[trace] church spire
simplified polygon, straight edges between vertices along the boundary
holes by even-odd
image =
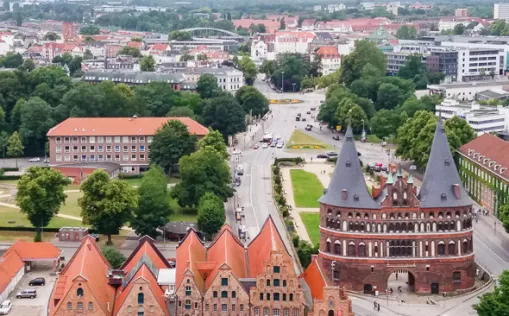
[[[425,173],[423,183],[420,191],[418,197],[421,202],[421,207],[425,208],[444,207],[456,207],[473,205],[473,203],[463,187],[458,173],[455,164],[447,139],[444,127],[443,127],[441,118],[439,118],[437,124],[431,149],[429,159]]]
[[[341,148],[333,175],[328,188],[323,196],[318,200],[321,203],[333,206],[366,209],[379,209],[380,205],[376,203],[368,191],[364,177],[361,169],[352,131],[351,125],[349,124],[346,132],[344,141]]]

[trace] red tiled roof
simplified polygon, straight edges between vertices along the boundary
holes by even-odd
[[[462,146],[457,150],[465,157],[481,165],[495,174],[504,177],[505,179],[509,179],[509,143],[491,134],[487,133],[477,137],[468,143]]]
[[[303,20],[301,24],[302,27],[307,26],[311,26],[315,24],[316,23],[316,19],[305,19],[307,20]]]
[[[142,44],[141,42],[136,42],[132,41],[130,42],[129,43],[128,41],[127,46],[132,47],[141,48]]]
[[[14,252],[18,255],[21,260],[25,261],[41,259],[57,259],[61,255],[62,251],[49,242],[29,242],[20,240],[15,243],[7,250],[6,254]]]
[[[206,288],[209,287],[216,276],[220,268],[223,264],[227,264],[231,269],[234,275],[238,278],[243,278],[247,277],[245,252],[243,244],[233,234],[229,225],[224,225],[221,231],[209,247],[207,251],[207,261],[215,264],[214,268],[206,279]]]
[[[319,48],[316,53],[317,55],[326,56],[339,56],[339,53],[337,47],[333,46],[323,46]]]
[[[251,242],[248,246],[249,274],[250,277],[255,277],[263,272],[264,268],[264,262],[270,259],[271,251],[278,250],[289,256],[288,250],[287,249],[271,216],[269,216],[262,227],[259,233]]]
[[[233,23],[236,29],[240,27],[244,28],[249,29],[252,24],[256,25],[261,24],[265,25],[266,29],[266,31],[270,33],[280,28],[280,22],[276,21],[267,20],[247,19],[241,19],[239,20],[232,20]]]
[[[195,263],[206,262],[206,249],[194,230],[190,229],[182,242],[178,246],[176,250],[177,255],[176,276],[176,288],[178,288],[183,279],[184,273],[189,268],[194,274],[197,287],[203,292],[205,291],[204,281]]]
[[[126,287],[122,291],[119,287],[119,292],[116,299],[114,311],[113,315],[117,315],[118,312],[122,306],[133,287],[135,281],[141,278],[145,280],[149,283],[148,290],[152,291],[153,294],[158,304],[165,315],[170,315],[165,303],[164,296],[164,292],[157,282],[156,275],[155,277],[145,263],[138,269],[138,270],[132,279]]]
[[[139,241],[139,243],[135,250],[131,254],[129,258],[124,262],[120,268],[121,269],[128,273],[132,270],[144,255],[150,258],[154,265],[158,269],[166,269],[170,267],[167,261],[153,243],[153,239],[147,236],[143,236]]]
[[[82,238],[81,244],[71,259],[67,264],[57,280],[52,294],[50,300],[50,315],[54,315],[60,306],[67,303],[62,300],[67,294],[71,288],[74,279],[80,276],[87,281],[87,285],[98,303],[104,314],[111,314],[108,311],[108,304],[112,305],[114,301],[115,289],[108,284],[108,272],[111,267],[108,262],[103,256],[98,248],[94,239],[88,235]],[[55,306],[53,302],[55,299],[61,300]]]
[[[69,118],[49,130],[46,136],[89,136],[93,135],[102,136],[123,136],[154,135],[161,126],[170,120],[178,120],[186,125],[191,133],[202,137],[208,133],[208,129],[192,119],[187,117],[142,117],[134,118],[128,117],[94,118]]]
[[[4,291],[10,283],[11,281],[16,275],[24,266],[24,264],[17,254],[18,253],[12,251],[4,254],[0,259],[0,293],[4,292]]]
[[[327,284],[326,283],[323,275],[316,258],[313,258],[311,263],[299,277],[300,278],[305,280],[310,289],[312,298],[314,299],[323,300],[324,298],[324,288]]]

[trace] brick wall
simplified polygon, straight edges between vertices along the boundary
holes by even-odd
[[[341,316],[354,316],[352,309],[352,304],[347,295],[346,291],[335,286],[334,287],[328,286],[324,288],[324,300],[313,299],[313,306],[312,310],[308,312],[308,316],[317,316],[328,315],[331,310],[333,311],[333,315],[338,315],[338,310],[341,310]]]
[[[228,313],[228,315],[249,316],[249,295],[235,277],[232,272],[229,266],[224,265],[219,268],[218,273],[208,289],[204,296],[204,315],[218,316]],[[228,280],[226,286],[222,286],[222,279],[224,278]],[[223,312],[223,304],[226,308],[226,312]],[[217,297],[213,297],[215,293]],[[227,297],[223,297],[225,294]]]
[[[125,300],[122,305],[118,310],[116,316],[124,316],[133,315],[140,311],[140,307],[144,307],[143,308],[144,315],[151,316],[163,316],[167,315],[158,302],[155,296],[150,287],[150,283],[141,277],[136,280],[132,281],[133,285],[130,290]],[[143,292],[143,304],[138,304],[138,294]]]
[[[178,286],[176,293],[177,298],[176,305],[177,315],[198,316],[202,316],[202,295],[197,285],[194,280],[194,274],[189,270],[185,270],[184,277],[180,285],[176,285]],[[190,308],[186,309],[186,302],[188,299],[190,302]],[[186,293],[186,287],[190,287],[191,291]],[[169,312],[173,314],[173,310]]]
[[[81,277],[77,277],[73,282],[72,286],[68,293],[66,297],[63,298],[61,304],[57,310],[51,315],[54,316],[72,316],[82,314],[89,316],[101,316],[112,315],[111,311],[103,311],[92,292],[88,286],[88,281]],[[79,288],[83,289],[83,296],[79,297],[77,294],[78,287]],[[78,310],[78,303],[83,303],[83,310]],[[113,302],[110,302],[110,310],[112,310],[113,306]],[[71,309],[68,309],[68,303],[71,303]],[[50,302],[50,304],[54,304],[54,302]],[[92,305],[90,306],[90,302]],[[88,308],[92,307],[92,309]]]

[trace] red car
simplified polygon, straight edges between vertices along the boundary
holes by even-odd
[[[258,143],[257,145],[256,143],[253,147],[253,149],[258,149],[259,147]]]

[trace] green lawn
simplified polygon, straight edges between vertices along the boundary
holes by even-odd
[[[169,218],[170,222],[195,222],[196,224],[197,218],[197,211],[196,209],[186,208],[182,208],[182,207],[178,205],[177,201],[171,198],[170,199],[170,204],[172,211],[173,209],[173,213]]]
[[[317,176],[315,174],[298,169],[291,169],[290,172],[293,190],[294,198],[295,203],[296,207],[307,208],[318,208],[319,206],[318,200],[323,194],[323,187]]]
[[[331,149],[333,146],[328,145],[313,137],[304,133],[303,131],[295,130],[292,134],[290,138],[287,143],[287,148],[296,149]]]
[[[18,209],[0,206],[0,226],[10,226],[15,227],[21,225],[28,227],[32,227],[31,223],[28,220],[25,215],[21,213]],[[65,226],[83,226],[81,221],[57,217],[55,217],[49,222],[48,228],[59,228]],[[7,222],[12,220],[16,222],[11,224]]]
[[[84,195],[83,194],[82,192],[74,192],[70,193],[66,193],[68,197],[67,198],[64,205],[63,204],[59,212],[63,214],[80,217],[81,209],[78,205],[78,198]]]
[[[320,221],[320,217],[319,213],[303,212],[299,214],[305,226],[309,236],[313,244],[314,245],[320,241],[320,234],[319,229]]]

